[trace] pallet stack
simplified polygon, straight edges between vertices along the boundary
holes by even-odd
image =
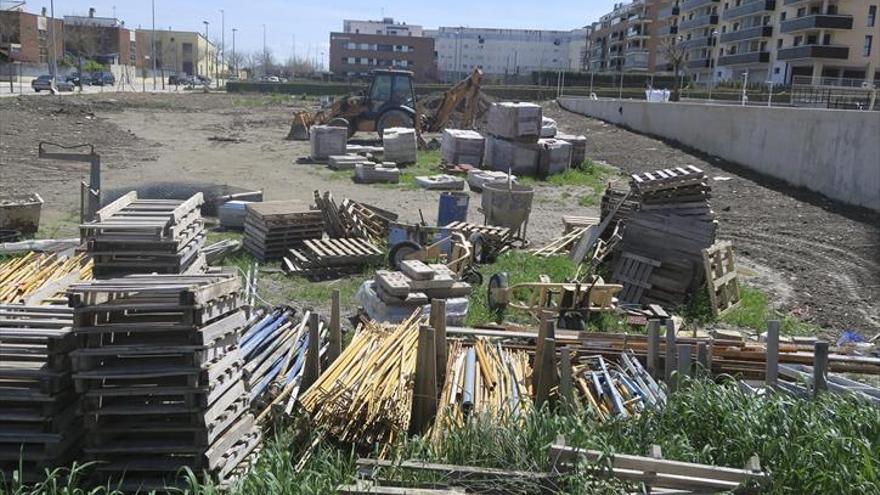
[[[244,246],[255,258],[262,262],[283,258],[289,249],[309,239],[318,239],[323,236],[324,228],[324,220],[320,211],[311,210],[306,206],[297,201],[276,201],[272,202],[252,203],[247,206],[247,214],[245,219]]]
[[[133,190],[97,212],[95,221],[80,225],[81,238],[94,262],[93,274],[96,278],[125,276],[129,274],[148,273],[170,274],[197,273],[206,265],[200,252],[206,237],[200,206],[205,202],[201,192],[184,201],[140,198]]]
[[[248,398],[242,377],[242,362],[237,340],[246,321],[238,278],[232,274],[191,276],[132,276],[72,286],[70,300],[74,313],[74,332],[78,339],[77,349],[70,353],[86,431],[84,452],[89,460],[98,461],[96,477],[126,491],[159,489],[180,484],[180,468],[187,467],[197,474],[208,473],[213,480],[223,483],[256,447],[261,437],[253,416],[248,412]]]
[[[358,272],[368,265],[378,265],[384,259],[384,253],[369,241],[358,238],[338,238],[334,239],[322,239],[308,240],[300,247],[290,249],[281,266],[289,273],[310,278],[330,278]]]
[[[71,378],[71,368],[67,354],[76,344],[71,328],[73,320],[72,310],[63,306],[46,306],[0,305],[0,413],[0,471],[6,480],[11,480],[14,471],[21,470],[19,477],[24,481],[35,481],[45,476],[45,470],[68,464],[76,457],[83,432],[82,423],[77,414],[77,398]]]
[[[676,307],[686,302],[691,294],[700,287],[705,279],[704,259],[702,251],[715,243],[717,223],[709,202],[712,189],[707,185],[705,172],[695,167],[690,166],[631,175],[631,198],[638,200],[638,208],[626,218],[623,240],[619,248],[613,280],[624,284],[622,300],[629,303],[658,304],[664,307]],[[634,286],[640,290],[630,290]]]

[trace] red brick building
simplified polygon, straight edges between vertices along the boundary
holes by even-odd
[[[0,11],[0,62],[46,63],[50,62],[52,32],[50,28],[55,27],[55,53],[59,61],[63,58],[64,50],[64,22],[60,19],[52,19],[46,16],[27,13],[22,11]]]
[[[104,64],[115,64],[133,66],[140,66],[140,59],[138,55],[135,32],[125,28],[124,23],[116,18],[96,17],[94,9],[90,9],[89,16],[65,16],[65,50],[67,54],[75,58],[81,57],[94,60]]]
[[[407,36],[383,34],[366,34],[350,32],[336,32],[330,34],[330,69],[336,76],[351,77],[367,76],[373,69],[393,68],[409,70],[413,72],[416,80],[420,82],[433,81],[437,79],[436,58],[434,48],[434,39],[420,36]]]

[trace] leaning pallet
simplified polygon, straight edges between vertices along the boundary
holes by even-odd
[[[734,258],[733,246],[730,241],[721,241],[703,250],[704,267],[706,274],[708,291],[713,312],[717,317],[738,305],[740,301],[740,291]]]
[[[321,211],[310,210],[307,206],[297,201],[276,201],[274,202],[252,203],[247,205],[247,212],[245,220],[244,241],[245,248],[256,258],[261,261],[265,261],[281,259],[291,247],[295,247],[308,239],[318,239],[323,236],[325,225]]]
[[[197,474],[207,473],[216,481],[223,481],[260,442],[260,434],[249,408],[237,338],[246,321],[238,278],[232,274],[192,276],[132,276],[72,286],[70,299],[74,312],[74,331],[79,341],[76,350],[70,353],[86,431],[84,452],[89,460],[97,461],[96,472],[99,479],[122,484],[125,491],[159,489],[180,484],[180,468],[187,467]]]
[[[356,238],[339,238],[335,239],[324,239],[306,240],[301,247],[290,249],[288,254],[285,258],[282,266],[288,273],[313,278],[324,278],[359,272],[366,266],[379,264],[384,257],[384,253],[368,241]]]
[[[201,192],[184,201],[180,200],[148,199],[140,198],[133,190],[97,212],[95,221],[80,225],[81,238],[94,262],[93,272],[96,278],[120,276],[139,273],[177,274],[200,271],[205,264],[204,259],[200,252],[206,237],[200,207],[204,202]]]
[[[0,473],[9,481],[17,470],[18,478],[28,482],[45,476],[45,470],[70,463],[76,456],[83,431],[81,421],[77,414],[77,399],[71,379],[70,363],[67,354],[75,345],[74,335],[71,330],[73,319],[71,309],[63,306],[48,306],[0,305]]]

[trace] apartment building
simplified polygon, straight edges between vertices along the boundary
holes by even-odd
[[[40,15],[28,13],[22,10],[0,11],[0,61],[5,63],[16,62],[27,64],[47,64],[51,62],[52,48],[52,29],[56,30],[55,35],[54,53],[58,60],[63,59],[64,49],[64,24],[62,20],[48,17],[44,9]]]
[[[686,71],[697,81],[708,83],[730,80],[746,80],[751,83],[846,85],[859,86],[880,81],[880,50],[877,46],[880,30],[877,18],[880,0],[682,0],[673,2],[661,11],[659,18],[666,27],[659,32],[687,48]]]
[[[386,68],[404,69],[412,71],[417,81],[436,81],[436,64],[433,38],[423,36],[422,27],[395,22],[393,18],[385,18],[380,21],[343,20],[343,32],[330,32],[330,69],[336,76],[357,77],[367,77],[372,70]]]
[[[440,27],[436,30],[426,31],[426,36],[434,37],[438,68],[441,79],[448,81],[459,79],[479,67],[487,77],[516,76],[528,76],[535,71],[580,69],[584,64],[588,30],[584,28],[567,31],[487,28]]]
[[[137,34],[138,56],[144,69],[153,69],[153,62],[151,58],[155,52],[155,66],[158,72],[168,74],[182,74],[216,78],[222,69],[219,64],[216,47],[201,33],[186,31],[158,30],[154,32],[147,29],[138,29]],[[155,41],[155,48],[150,47],[153,40]]]
[[[666,70],[661,54],[660,45],[662,38],[660,31],[663,27],[659,22],[660,11],[670,2],[656,0],[636,0],[629,3],[616,4],[613,10],[592,24],[589,39],[588,69],[595,72],[652,72]]]
[[[64,16],[64,39],[65,53],[74,58],[82,58],[94,60],[103,64],[114,65],[139,66],[139,61],[137,55],[137,43],[135,31],[126,28],[124,22],[114,17],[98,17],[94,8],[90,8],[87,16]]]

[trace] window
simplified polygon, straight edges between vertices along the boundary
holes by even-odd
[[[787,16],[787,14],[786,12],[782,12],[780,15],[780,22],[785,21]]]
[[[781,38],[777,40],[777,49],[781,49],[783,46],[783,38],[782,40]]]
[[[866,35],[865,38],[864,46],[863,51],[863,56],[867,57],[871,55],[871,52],[873,37],[872,35]]]
[[[774,70],[774,74],[780,74],[780,69],[779,67],[775,67]]]
[[[874,27],[875,25],[876,18],[877,12],[877,7],[878,6],[874,5],[869,6],[867,21],[867,27]]]

